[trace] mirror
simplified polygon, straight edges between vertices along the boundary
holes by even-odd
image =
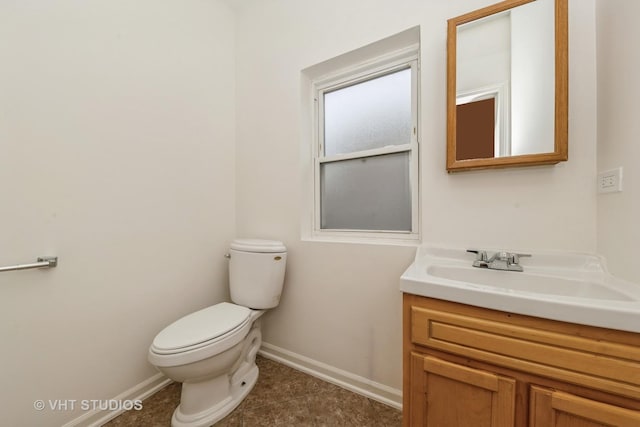
[[[448,20],[447,63],[447,171],[452,172],[465,170],[533,165],[554,164],[568,159],[568,11],[567,0],[507,0]]]

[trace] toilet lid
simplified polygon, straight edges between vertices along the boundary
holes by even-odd
[[[281,241],[257,239],[235,239],[230,246],[231,249],[243,252],[266,253],[277,253],[286,252],[286,248]]]
[[[249,308],[229,303],[223,302],[187,315],[168,326],[155,337],[152,345],[159,351],[175,350],[199,344],[219,337],[243,325],[249,318],[251,312]]]

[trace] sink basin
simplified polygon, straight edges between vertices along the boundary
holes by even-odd
[[[475,256],[462,249],[449,249],[429,247],[419,247],[413,264],[401,275],[400,288],[403,292],[509,312],[569,322],[636,332],[640,332],[640,285],[616,278],[608,273],[603,258],[593,255],[562,253],[534,253],[531,258],[522,258],[519,263],[525,268],[523,272],[505,271],[471,267]]]
[[[535,274],[506,272],[502,271],[469,267],[460,267],[440,265],[432,265],[427,268],[427,274],[439,278],[499,288],[506,291],[545,294],[596,299],[606,299],[624,301],[631,301],[632,297],[594,281],[588,281],[561,277],[545,276]]]

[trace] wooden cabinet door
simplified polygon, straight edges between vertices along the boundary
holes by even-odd
[[[409,425],[413,427],[423,426],[436,427],[513,427],[515,404],[515,383],[514,379],[452,363],[430,356],[412,353],[411,364],[410,416]]]
[[[567,393],[536,386],[532,386],[530,394],[530,410],[529,427],[640,427],[640,411],[631,410],[580,397]]]

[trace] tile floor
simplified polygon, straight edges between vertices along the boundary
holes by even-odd
[[[401,411],[346,390],[265,358],[258,356],[257,361],[260,371],[259,378],[254,388],[244,401],[229,416],[217,423],[215,427],[289,426],[304,427],[401,427]],[[179,402],[180,392],[180,384],[174,383],[144,401],[142,410],[126,412],[106,424],[106,427],[132,426],[153,427],[169,426],[173,411]]]

